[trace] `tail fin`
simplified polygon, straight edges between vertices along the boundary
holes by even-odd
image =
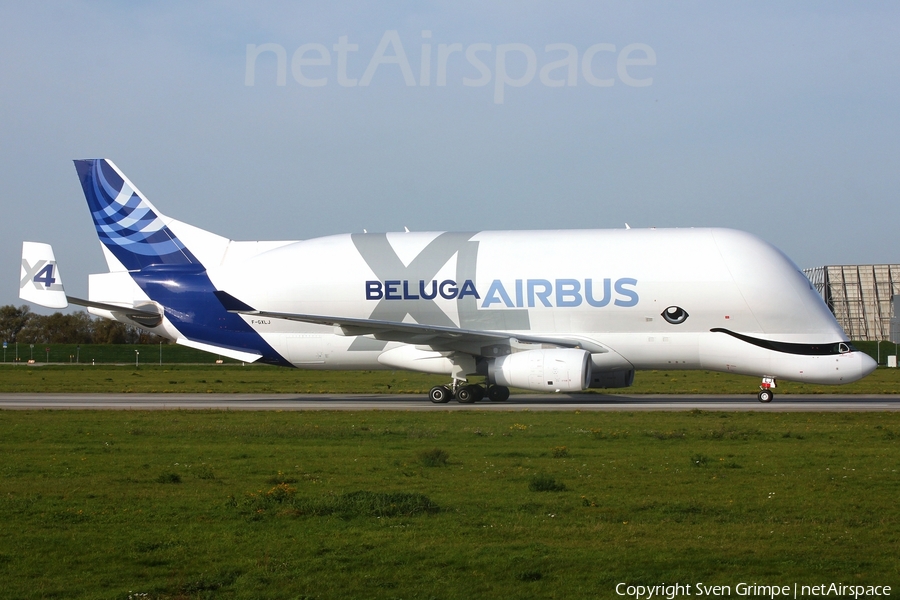
[[[23,242],[19,298],[45,307],[59,309],[67,307],[68,303],[52,247],[47,243]]]
[[[85,194],[99,238],[104,245],[127,270],[134,271],[150,265],[169,265],[200,264],[199,260],[172,231],[167,224],[168,219],[158,211],[113,163],[107,159],[74,160],[75,166]]]

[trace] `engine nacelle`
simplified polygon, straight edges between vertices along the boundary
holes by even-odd
[[[540,391],[568,392],[581,391],[589,387],[591,380],[591,356],[588,351],[577,349],[537,349],[515,353],[494,359],[488,366],[488,378],[491,383],[511,387]]]

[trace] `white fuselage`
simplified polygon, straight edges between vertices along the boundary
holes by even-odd
[[[626,230],[527,231],[463,233],[406,233],[341,235],[289,243],[251,257],[207,266],[211,283],[260,311],[353,317],[576,340],[592,353],[594,369],[704,369],[819,383],[843,383],[856,380],[872,370],[871,358],[854,351],[815,354],[782,351],[740,339],[726,332],[780,344],[833,346],[848,339],[806,277],[782,252],[750,234],[726,229],[634,229]],[[395,364],[378,357],[405,344],[343,334],[334,327],[243,315],[243,319],[286,360],[297,367],[332,369],[376,369]],[[676,318],[671,323],[663,315],[667,308]]]

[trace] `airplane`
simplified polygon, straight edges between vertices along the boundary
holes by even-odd
[[[166,216],[108,159],[74,160],[109,272],[90,275],[88,300],[66,295],[51,245],[24,241],[20,285],[21,299],[54,309],[79,304],[92,314],[136,326],[181,344],[243,361],[309,369],[358,370],[395,369],[446,375],[451,382],[431,388],[429,398],[434,403],[508,400],[511,387],[544,392],[578,392],[592,388],[613,389],[631,386],[636,370],[699,369],[761,377],[758,400],[771,402],[778,379],[825,384],[842,384],[858,380],[875,370],[875,360],[854,348],[819,295],[796,265],[777,248],[746,232],[720,228],[523,231],[356,233],[293,241],[234,241]]]

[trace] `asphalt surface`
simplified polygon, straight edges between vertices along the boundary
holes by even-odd
[[[484,401],[472,404],[460,404],[455,401],[445,404],[433,404],[424,395],[311,394],[0,394],[0,410],[58,409],[105,410],[337,410],[350,411],[373,410],[425,411],[470,410],[515,411],[676,411],[703,410],[707,411],[840,412],[900,411],[900,395],[776,395],[774,402],[762,404],[752,395],[603,395],[595,394],[515,395],[505,402]]]

